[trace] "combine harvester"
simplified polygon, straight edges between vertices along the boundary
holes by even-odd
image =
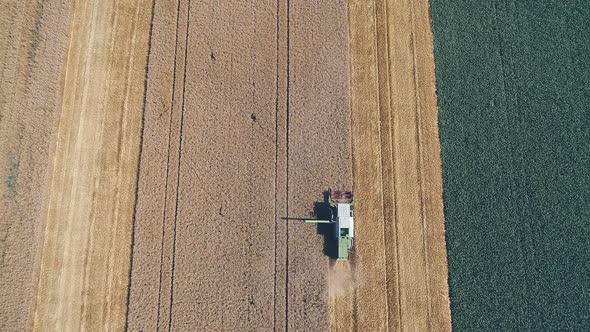
[[[328,200],[329,202],[331,212],[331,216],[330,220],[321,220],[313,219],[305,220],[306,223],[333,223],[335,227],[334,230],[338,246],[338,253],[337,260],[348,260],[354,244],[354,222],[353,209],[354,205],[352,192],[330,191]]]

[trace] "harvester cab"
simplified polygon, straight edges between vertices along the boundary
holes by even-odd
[[[329,193],[328,200],[331,212],[331,220],[305,220],[306,223],[330,223],[334,224],[334,233],[338,248],[337,249],[337,259],[342,260],[348,260],[351,251],[354,245],[354,217],[353,212],[354,204],[352,192],[330,191]]]

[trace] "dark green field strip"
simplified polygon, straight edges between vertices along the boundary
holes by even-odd
[[[453,327],[459,331],[535,330],[590,330],[590,1],[472,1],[431,0],[442,155],[449,277]]]

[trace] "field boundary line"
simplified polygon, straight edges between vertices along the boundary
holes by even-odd
[[[424,266],[426,274],[426,287],[427,309],[426,307],[428,329],[432,331],[431,313],[430,278],[430,270],[428,262],[427,235],[426,229],[427,227],[425,216],[424,181],[423,153],[422,144],[423,139],[422,134],[422,121],[421,104],[419,88],[418,65],[416,55],[417,48],[416,43],[416,39],[415,8],[414,1],[410,1],[411,19],[412,58],[413,64],[414,90],[415,99],[416,134],[418,158],[417,159],[417,166],[419,185],[420,209],[420,216],[422,223],[422,232],[424,263]]]
[[[277,316],[277,260],[278,216],[278,169],[279,147],[279,123],[278,125],[279,117],[279,52],[280,14],[279,0],[276,0],[276,31],[275,35],[276,41],[276,56],[275,79],[275,149],[274,176],[274,259],[273,288],[273,331],[276,331]]]

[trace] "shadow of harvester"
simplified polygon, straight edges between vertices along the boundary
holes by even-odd
[[[336,239],[335,228],[335,224],[331,223],[317,223],[317,234],[322,235],[324,240],[323,251],[324,255],[325,255],[332,259],[336,259],[338,254],[337,250],[338,244]],[[332,216],[332,210],[329,203],[329,199],[330,191],[323,191],[323,198],[324,198],[322,202],[315,202],[314,205],[313,214],[316,219],[323,220],[331,220]]]
[[[324,255],[330,258],[334,263],[338,256],[338,242],[336,238],[336,231],[334,223],[316,223],[317,230],[316,234],[322,235],[323,239],[323,251]],[[281,219],[302,222],[306,220],[331,220],[332,218],[332,209],[330,206],[329,199],[330,191],[323,191],[323,201],[314,203],[314,207],[313,212],[309,218],[286,217]]]

